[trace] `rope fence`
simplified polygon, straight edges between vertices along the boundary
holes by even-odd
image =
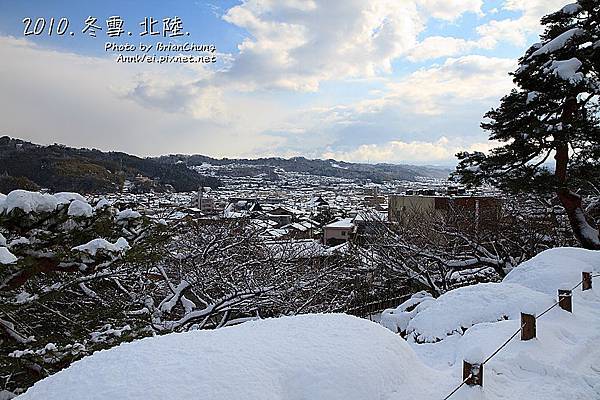
[[[583,291],[592,289],[592,284],[593,278],[599,278],[600,274],[593,275],[591,272],[582,272],[582,278],[580,282],[572,288],[567,290],[562,289],[558,289],[558,300],[544,311],[538,315],[534,315],[525,313],[521,313],[521,324],[519,329],[515,332],[487,358],[479,364],[473,363],[473,364],[463,360],[463,381],[446,396],[443,400],[448,400],[462,387],[466,384],[470,386],[479,386],[483,387],[483,373],[484,365],[490,361],[520,333],[522,342],[536,337],[536,321],[551,310],[557,306],[568,312],[572,312],[572,292],[581,286]]]

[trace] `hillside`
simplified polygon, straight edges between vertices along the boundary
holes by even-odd
[[[201,155],[169,155],[157,158],[161,163],[174,164],[182,163],[190,167],[198,167],[205,165],[220,166],[219,174],[231,176],[250,176],[265,175],[272,179],[277,179],[277,170],[281,169],[286,171],[323,176],[343,178],[355,180],[370,180],[376,183],[394,180],[402,180],[413,181],[420,177],[429,178],[446,179],[452,170],[443,168],[423,166],[387,164],[372,164],[352,163],[330,159],[325,160],[296,157],[288,159],[274,157],[270,158],[248,159],[231,159],[227,158],[217,159]]]
[[[0,138],[0,192],[8,192],[15,189],[38,190],[43,187],[53,191],[96,192],[109,192],[120,191],[126,181],[132,182],[134,191],[163,191],[173,189],[177,191],[194,191],[200,186],[220,187],[220,177],[252,177],[259,176],[272,181],[278,180],[282,171],[320,176],[342,178],[357,181],[371,181],[377,183],[394,180],[414,181],[420,178],[447,178],[451,170],[435,167],[386,164],[364,164],[330,160],[309,159],[298,157],[289,159],[277,158],[242,159],[217,159],[201,155],[170,155],[153,158],[143,158],[121,152],[104,152],[94,149],[68,147],[58,144],[43,146],[5,136]],[[205,166],[213,167],[211,173],[207,173]]]
[[[104,152],[92,149],[78,149],[60,145],[42,146],[5,136],[0,138],[0,192],[7,192],[18,188],[34,190],[41,188],[47,188],[53,191],[96,192],[104,192],[119,191],[126,180],[134,181],[134,189],[141,191],[152,189],[159,191],[168,189],[170,184],[175,191],[195,191],[200,185],[215,187],[219,185],[218,178],[204,177],[196,172],[187,168],[183,165],[168,165],[149,158],[142,158],[120,152]]]

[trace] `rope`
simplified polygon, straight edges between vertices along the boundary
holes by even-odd
[[[483,366],[488,362],[515,338],[523,329],[526,324],[524,324],[515,332],[498,348],[488,357],[480,364]],[[472,376],[471,374],[461,382],[451,393],[446,396],[443,400],[447,400],[461,388]],[[535,317],[536,320],[540,318],[560,303],[557,301],[544,311]],[[572,291],[576,289],[583,284],[583,279],[575,286],[570,290]],[[592,278],[600,277],[600,273],[596,275],[592,275]]]
[[[454,389],[451,393],[446,396],[443,400],[447,400],[461,388],[468,380],[472,378],[473,375],[471,374],[470,373],[468,377],[463,380],[461,384]]]
[[[540,314],[535,317],[536,320],[540,318],[545,314],[558,305],[559,303],[557,300],[554,304]]]
[[[576,289],[581,285],[582,285],[583,281],[583,280],[581,281],[575,286],[570,290],[572,291]]]
[[[501,350],[518,334],[520,333],[525,325],[524,323],[514,334],[510,337],[495,351],[480,365],[484,365],[489,361]]]

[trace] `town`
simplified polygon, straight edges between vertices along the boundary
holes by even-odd
[[[206,164],[194,168],[199,172],[219,178],[224,185],[216,189],[200,186],[196,192],[172,193],[156,192],[136,193],[133,189],[139,185],[144,186],[151,179],[138,175],[134,181],[125,181],[123,192],[106,194],[104,197],[113,203],[142,210],[149,216],[167,221],[189,219],[211,223],[239,218],[247,219],[261,230],[261,238],[271,241],[290,241],[300,243],[315,240],[324,246],[338,245],[354,238],[359,234],[365,219],[374,218],[382,222],[395,222],[401,212],[412,213],[445,208],[450,204],[463,208],[497,207],[501,202],[501,192],[491,187],[469,189],[445,179],[423,177],[415,181],[391,181],[380,184],[367,181],[315,175],[286,171],[280,168],[275,171],[280,178],[274,181],[263,174],[256,176],[227,176],[228,167]]]

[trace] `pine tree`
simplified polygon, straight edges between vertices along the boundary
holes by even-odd
[[[120,211],[103,199],[93,207],[82,196],[72,193],[47,194],[17,190],[6,196],[0,196],[0,372],[0,392],[4,389],[19,392],[38,380],[67,366],[74,361],[97,350],[111,347],[123,341],[151,334],[151,319],[148,313],[138,313],[145,305],[154,284],[148,279],[148,272],[163,255],[162,246],[166,239],[165,227],[132,210]]]
[[[600,249],[600,238],[592,220],[585,215],[580,194],[571,189],[585,180],[597,179],[600,175],[600,2],[596,0],[581,0],[541,19],[546,31],[541,35],[542,42],[531,46],[519,61],[519,68],[512,74],[517,87],[501,100],[499,108],[490,110],[485,116],[488,120],[482,123],[482,128],[489,132],[489,139],[501,143],[487,155],[479,152],[458,154],[459,162],[456,174],[466,184],[491,183],[513,192],[542,191],[555,192],[565,209],[575,235],[583,247],[590,249]],[[547,166],[554,157],[554,168]]]

